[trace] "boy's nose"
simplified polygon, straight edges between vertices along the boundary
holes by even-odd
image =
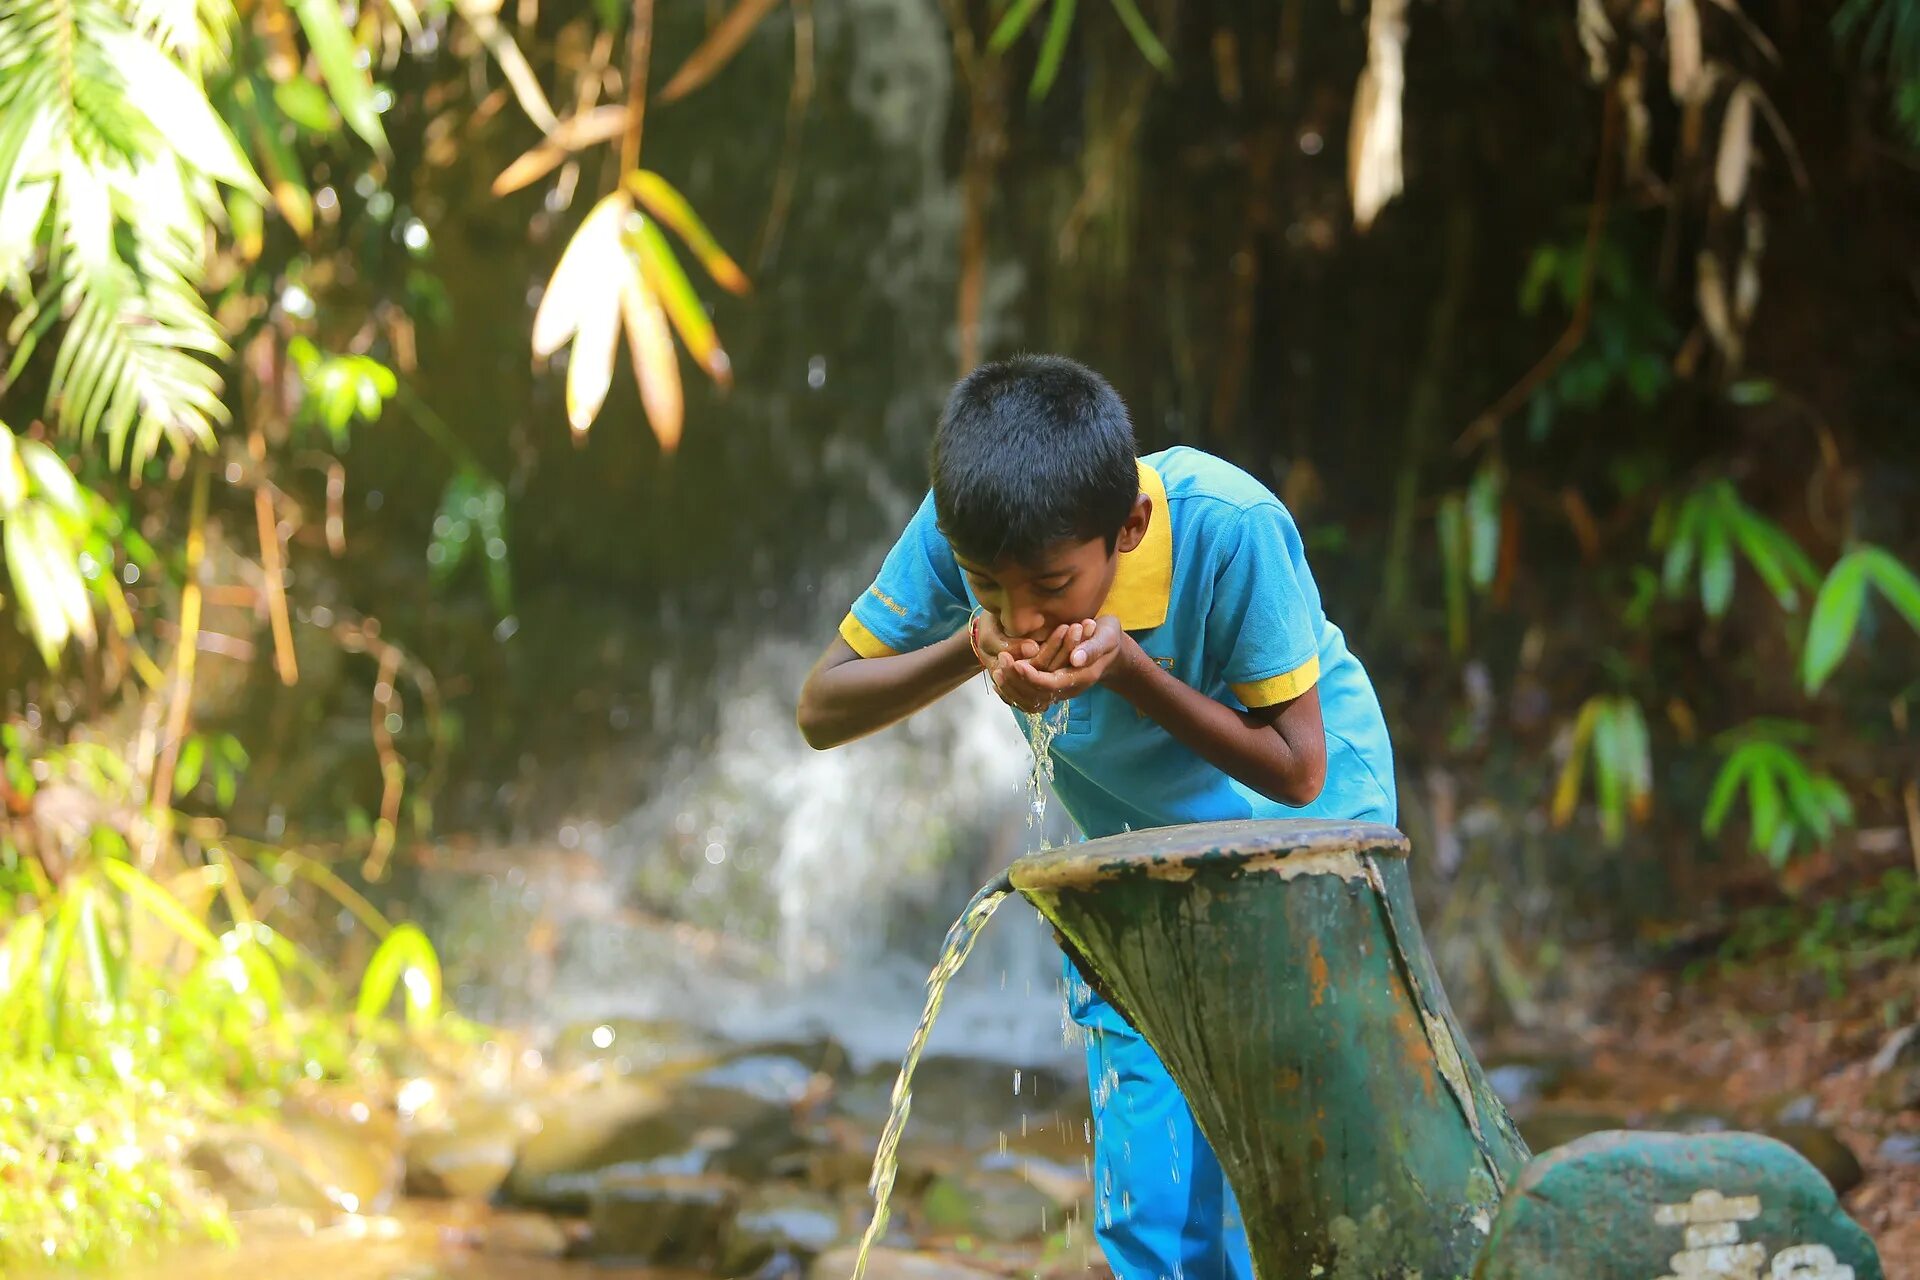
[[[1002,619],[1003,630],[1008,634],[1036,640],[1044,639],[1046,628],[1046,618],[1040,610],[1032,608],[1016,608],[1009,611],[1010,615]]]

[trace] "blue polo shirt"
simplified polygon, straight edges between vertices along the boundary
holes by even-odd
[[[1340,630],[1327,618],[1292,516],[1271,492],[1239,468],[1196,449],[1177,447],[1139,460],[1140,487],[1153,503],[1148,530],[1137,548],[1120,556],[1113,586],[1102,612],[1114,614],[1147,654],[1190,687],[1230,706],[1253,708],[1290,700],[1318,684],[1328,747],[1327,781],[1321,795],[1298,809],[1262,796],[1206,762],[1112,691],[1098,685],[1049,713],[1066,718],[1051,742],[1055,792],[1083,832],[1092,838],[1145,828],[1216,820],[1312,816],[1396,823],[1397,803],[1389,737],[1375,691]],[[839,630],[862,658],[909,651],[944,640],[965,626],[977,602],[937,522],[930,493]]]

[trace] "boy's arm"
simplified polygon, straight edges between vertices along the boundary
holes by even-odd
[[[997,680],[1005,690],[1025,697],[1031,688],[1057,698],[1071,698],[1098,682],[1106,685],[1195,753],[1236,780],[1281,803],[1299,808],[1318,798],[1326,780],[1326,744],[1317,685],[1286,701],[1248,711],[1229,707],[1188,686],[1149,657],[1111,614],[1099,618],[1093,638],[1073,649],[1060,669],[1048,672],[1031,661],[1000,658]]]
[[[844,639],[836,636],[810,671],[800,695],[797,718],[804,739],[817,750],[830,748],[881,729],[915,712],[953,690],[981,668],[971,648],[966,627],[951,636],[915,651],[862,659]]]

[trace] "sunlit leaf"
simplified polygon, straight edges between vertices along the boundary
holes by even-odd
[[[54,185],[50,180],[22,184],[9,195],[0,195],[0,285],[24,270],[33,252],[54,192]]]
[[[310,133],[325,136],[338,131],[332,101],[320,87],[305,79],[293,79],[275,83],[272,90],[274,103],[286,117]]]
[[[1563,827],[1570,822],[1577,808],[1586,758],[1602,705],[1598,698],[1591,698],[1583,705],[1576,720],[1567,755],[1557,781],[1551,805],[1551,818],[1555,827]]]
[[[394,927],[370,959],[362,978],[356,1010],[361,1025],[369,1026],[379,1018],[389,1004],[397,987],[403,992],[407,1024],[414,1029],[424,1027],[438,1018],[441,998],[441,968],[429,938],[414,924],[404,922]]]
[[[735,0],[733,6],[673,75],[658,95],[663,102],[673,102],[705,84],[726,65],[766,16],[780,5],[781,0]]]
[[[118,861],[101,863],[101,870],[132,902],[182,940],[204,953],[211,955],[220,953],[219,943],[205,926],[186,911],[176,899],[157,883],[129,863]]]
[[[683,426],[684,400],[677,354],[666,316],[658,299],[647,286],[636,261],[629,259],[629,269],[621,283],[621,311],[641,401],[650,426],[663,450],[672,451],[679,442]]]
[[[530,184],[558,166],[572,153],[619,136],[624,129],[628,113],[625,105],[606,105],[559,120],[543,141],[518,157],[494,179],[491,190],[496,195],[504,195]]]
[[[660,300],[693,359],[723,386],[731,383],[730,363],[700,300],[657,224],[647,217],[631,235],[647,286]]]
[[[95,34],[122,77],[127,100],[165,136],[169,148],[187,164],[211,178],[263,197],[266,191],[224,124],[208,102],[202,89],[178,65],[145,39],[127,32],[102,32]]]
[[[358,63],[356,46],[346,22],[344,8],[334,0],[292,0],[292,7],[299,20],[333,100],[349,128],[383,155],[388,148],[374,100],[374,91],[368,72]]]
[[[1718,836],[1730,812],[1750,763],[1749,757],[1742,751],[1737,750],[1727,758],[1716,777],[1702,820],[1702,831],[1709,836]]]
[[[1809,694],[1817,693],[1840,663],[1850,645],[1864,603],[1867,583],[1867,563],[1856,553],[1848,553],[1833,566],[1817,595],[1809,622],[1807,642],[1802,665],[1803,684]]]
[[[624,192],[617,192],[602,199],[589,212],[563,252],[535,314],[532,335],[532,351],[537,358],[549,357],[578,332],[582,313],[597,293],[613,299],[625,251],[621,243],[621,227],[632,205]]]
[[[205,757],[205,739],[197,734],[187,739],[176,764],[173,786],[175,795],[183,796],[191,792],[200,780]]]
[[[25,497],[27,490],[27,472],[20,458],[15,436],[4,424],[0,422],[0,518],[14,510]]]
[[[575,432],[586,432],[598,414],[610,387],[619,334],[620,292],[627,270],[627,252],[618,239],[608,241],[614,253],[600,263],[602,272],[591,289],[582,294],[576,315],[577,328],[567,364],[566,401],[569,424]]]
[[[1858,552],[1863,558],[1868,579],[1916,631],[1920,631],[1920,578],[1895,557],[1881,548],[1868,546]]]
[[[20,442],[18,447],[19,457],[27,473],[34,493],[70,516],[84,518],[88,512],[80,486],[67,466],[51,448],[39,441],[29,439]]]
[[[651,171],[641,170],[629,175],[626,182],[628,188],[644,207],[685,241],[696,258],[720,286],[737,295],[749,292],[750,283],[736,263],[723,251],[685,198],[661,176]]]

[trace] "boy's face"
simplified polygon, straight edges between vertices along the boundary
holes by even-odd
[[[993,612],[1006,636],[1044,642],[1056,627],[1097,617],[1102,611],[1117,572],[1119,555],[1137,548],[1154,516],[1151,499],[1141,494],[1110,551],[1105,538],[1066,540],[1052,544],[1032,563],[1018,563],[1008,560],[985,565],[955,550],[957,560],[982,606]]]

